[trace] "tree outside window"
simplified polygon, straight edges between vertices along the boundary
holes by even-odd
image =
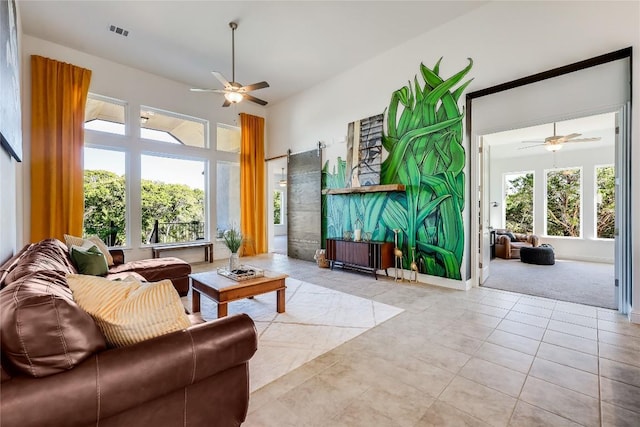
[[[274,225],[278,225],[282,224],[281,216],[282,206],[282,192],[280,191],[274,191],[273,196],[273,219],[274,217],[273,223]]]
[[[83,236],[98,235],[108,246],[120,246],[126,243],[126,230],[125,213],[126,209],[125,190],[125,153],[120,151],[85,147],[84,152],[85,167],[84,172],[84,203]]]
[[[505,225],[508,230],[519,233],[533,233],[533,190],[534,178],[533,173],[529,173],[509,174],[505,176]]]
[[[597,204],[596,211],[596,219],[597,237],[610,239],[614,238],[615,226],[615,171],[613,166],[596,167],[597,192],[596,197]]]
[[[548,171],[546,176],[547,202],[547,225],[546,235],[553,236],[580,237],[581,229],[581,171],[578,167],[569,169]]]
[[[145,154],[141,156],[141,223],[142,233],[141,240],[143,244],[184,242],[205,239],[205,198],[204,183],[206,165],[204,160],[190,160]]]

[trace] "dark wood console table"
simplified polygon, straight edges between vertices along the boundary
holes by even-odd
[[[377,281],[377,270],[384,270],[388,277],[387,269],[394,266],[394,259],[393,255],[394,245],[392,242],[382,242],[372,241],[368,242],[360,241],[350,241],[339,239],[326,239],[326,257],[330,262],[331,270],[335,266],[351,269],[359,271],[372,273]]]

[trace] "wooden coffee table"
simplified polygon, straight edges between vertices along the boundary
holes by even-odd
[[[245,298],[250,298],[257,295],[269,292],[276,291],[277,295],[277,312],[281,313],[285,312],[285,280],[288,275],[265,270],[264,277],[259,277],[241,281],[235,281],[218,274],[216,271],[191,274],[192,302],[192,312],[200,312],[200,298],[201,294],[206,296],[212,299],[218,303],[218,318],[228,315],[227,305],[229,302]]]

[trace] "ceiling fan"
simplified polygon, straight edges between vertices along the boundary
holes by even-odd
[[[263,100],[250,95],[249,92],[259,89],[270,87],[268,83],[264,81],[245,86],[235,81],[235,42],[234,33],[238,26],[237,22],[230,22],[229,25],[232,31],[232,80],[230,83],[220,72],[212,71],[212,73],[223,85],[225,89],[204,89],[192,88],[189,90],[196,92],[211,92],[224,94],[225,100],[222,106],[227,107],[232,104],[238,103],[245,99],[263,106],[268,104]]]
[[[578,133],[572,133],[568,135],[556,135],[556,123],[553,123],[553,136],[546,137],[543,141],[521,141],[524,143],[531,143],[535,144],[526,147],[522,147],[519,149],[525,149],[539,146],[543,146],[549,151],[554,152],[560,150],[565,143],[588,142],[593,141],[597,141],[601,139],[600,137],[584,138],[577,138],[582,135]]]

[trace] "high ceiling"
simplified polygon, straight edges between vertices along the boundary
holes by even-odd
[[[29,1],[19,1],[19,9],[25,34],[66,46],[196,87],[220,88],[219,83],[209,72],[215,69],[231,80],[231,31],[227,23],[234,21],[239,24],[235,34],[236,52],[236,79],[243,85],[265,80],[272,86],[255,92],[257,96],[273,104],[420,35],[483,5],[485,1],[84,1]],[[108,31],[111,24],[129,32],[127,37]]]

